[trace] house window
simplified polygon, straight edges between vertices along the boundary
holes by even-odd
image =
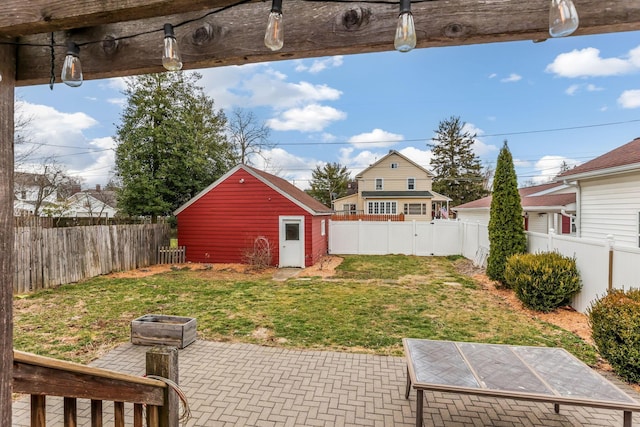
[[[326,220],[321,220],[321,236],[325,236],[326,232]]]
[[[424,203],[406,203],[405,202],[403,211],[405,215],[426,215],[427,211],[426,204]]]
[[[367,210],[368,214],[397,214],[397,202],[393,201],[371,201],[373,202],[368,202],[368,206]]]
[[[343,212],[346,214],[356,214],[357,212],[356,204],[343,204]]]
[[[391,169],[397,169],[398,167],[398,163],[391,163],[391,166],[390,164]]]
[[[415,178],[407,178],[407,189],[410,190],[415,190]]]
[[[378,190],[383,190],[383,179],[381,178],[376,178],[375,181],[375,189]]]

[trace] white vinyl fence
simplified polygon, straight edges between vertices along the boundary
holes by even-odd
[[[594,300],[605,295],[608,289],[610,269],[611,267],[611,284],[614,289],[640,288],[640,249],[616,245],[612,239],[602,240],[586,239],[563,235],[528,232],[528,253],[556,251],[563,255],[575,258],[583,285],[581,292],[574,297],[571,304],[578,311],[585,312]]]
[[[333,254],[352,254],[371,255],[398,254],[428,256],[437,256],[462,254],[461,223],[453,221],[437,221],[429,222],[407,221],[402,222],[396,221],[363,221],[329,221],[329,252]]]
[[[407,221],[403,222],[389,221],[385,222],[373,221],[329,221],[329,254],[349,254],[372,255],[397,254],[428,256],[462,255],[468,259],[486,261],[481,255],[489,252],[488,226],[477,223],[440,220],[429,222]],[[572,306],[578,311],[585,312],[592,301],[606,294],[609,282],[609,269],[610,249],[612,254],[611,278],[613,288],[625,289],[640,287],[640,249],[620,246],[611,240],[600,241],[562,235],[527,232],[528,240],[528,252],[533,253],[539,252],[556,251],[566,256],[575,257],[583,284],[583,290],[572,299]]]

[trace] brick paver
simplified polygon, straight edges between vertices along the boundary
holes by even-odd
[[[407,401],[404,396],[406,366],[404,358],[359,354],[281,349],[254,345],[197,341],[179,352],[180,385],[188,397],[192,417],[185,425],[189,427],[202,426],[222,427],[233,426],[415,426],[415,391]],[[552,405],[539,403],[425,391],[424,419],[427,426],[622,426],[622,412],[581,407],[561,406],[561,414],[555,414]],[[91,365],[138,375],[144,374],[144,354],[150,347],[123,344]],[[27,397],[13,403],[13,427],[29,427],[29,401]],[[62,406],[60,398],[48,397],[47,425],[62,425]],[[79,425],[88,426],[89,405],[87,401],[78,400]],[[638,400],[638,395],[623,384],[617,383]],[[640,423],[640,414],[634,414],[634,423]],[[105,414],[112,410],[105,404]],[[105,425],[111,421],[105,415]],[[130,418],[131,408],[127,405]]]

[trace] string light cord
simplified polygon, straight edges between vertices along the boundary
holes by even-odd
[[[178,384],[171,380],[160,376],[152,375],[146,375],[147,378],[153,379],[161,381],[165,383],[174,391],[175,391],[179,398],[181,403],[182,410],[179,417],[179,421],[186,423],[192,416],[186,395],[179,386]]]
[[[200,16],[182,21],[173,25],[173,28],[178,28],[185,25],[203,20],[210,16],[217,14],[249,2],[252,0],[241,0],[234,3],[208,12]],[[67,44],[55,43],[53,36],[51,32],[51,43],[42,43],[24,42],[9,40],[0,40],[0,44],[33,47],[67,48]],[[151,30],[120,36],[110,38],[111,41],[116,41],[125,40],[145,35],[164,32],[162,27],[157,29]],[[97,44],[104,42],[104,38],[99,40],[92,40],[76,43],[80,48],[88,45]]]

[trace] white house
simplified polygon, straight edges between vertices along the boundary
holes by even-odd
[[[567,184],[554,182],[535,186],[520,188],[519,193],[523,210],[522,214],[525,227],[525,230],[543,233],[548,233],[551,228],[558,234],[574,234],[576,230],[575,226],[576,214],[576,192],[575,187]],[[487,225],[489,221],[492,196],[488,196],[477,200],[453,207],[452,210],[456,212],[459,220]]]
[[[640,248],[640,137],[632,141],[562,174],[557,177],[559,182],[573,186],[576,192],[576,235],[584,238],[603,239],[609,235],[613,236],[617,245]]]

